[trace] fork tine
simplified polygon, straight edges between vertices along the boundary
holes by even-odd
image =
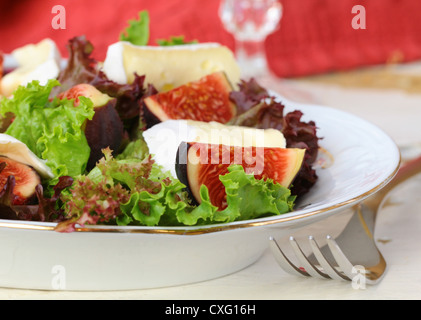
[[[342,280],[349,281],[350,279],[346,276],[341,273],[333,266],[331,264],[325,257],[322,253],[319,246],[318,245],[313,236],[309,236],[309,242],[311,246],[313,254],[320,265],[330,278],[337,280]]]
[[[310,235],[309,240],[313,253],[313,254],[317,261],[326,273],[325,273],[320,270],[309,260],[301,249],[294,237],[290,236],[289,241],[294,253],[302,266],[302,268],[298,268],[295,264],[290,261],[283,252],[274,238],[270,236],[269,241],[270,247],[274,257],[282,269],[287,272],[294,275],[299,275],[305,277],[314,277],[324,279],[331,279],[352,281],[358,271],[347,258],[335,240],[331,236],[327,236],[327,243],[332,255],[342,272],[338,271],[325,257],[314,238]],[[370,284],[374,284],[378,282],[380,278],[373,280],[365,277],[365,283]]]
[[[310,262],[304,253],[301,249],[294,237],[291,236],[289,240],[290,240],[290,244],[293,248],[295,254],[297,258],[301,264],[307,272],[309,274],[314,277],[319,278],[325,279],[330,277],[328,275],[322,272],[315,266],[311,263]]]
[[[339,267],[346,276],[350,279],[351,279],[355,276],[355,272],[353,272],[354,267],[350,261],[348,259],[334,239],[330,236],[327,236],[327,243],[330,249],[332,254],[336,261]]]
[[[285,271],[291,274],[295,275],[299,275],[305,277],[309,277],[310,275],[306,272],[296,267],[285,255],[274,238],[270,237],[269,242],[272,253],[280,267]]]

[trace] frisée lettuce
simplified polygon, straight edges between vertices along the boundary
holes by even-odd
[[[229,167],[229,173],[220,177],[226,189],[228,206],[223,210],[219,211],[217,207],[211,204],[207,187],[202,184],[201,191],[201,203],[197,205],[192,204],[185,190],[186,186],[156,164],[150,154],[143,159],[134,158],[124,159],[116,159],[111,154],[111,150],[103,149],[104,156],[90,173],[78,177],[73,184],[68,193],[64,193],[61,199],[65,204],[66,220],[58,224],[57,230],[63,232],[72,232],[76,225],[95,224],[116,224],[122,226],[132,225],[141,226],[187,226],[229,222],[285,213],[292,210],[295,198],[288,189],[270,180],[258,180],[252,175],[246,174],[241,165],[233,165]]]

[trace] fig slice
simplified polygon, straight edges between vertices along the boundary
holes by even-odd
[[[6,157],[0,156],[0,190],[3,190],[10,176],[14,177],[15,184],[12,192],[14,196],[13,205],[20,205],[29,203],[35,196],[35,189],[37,185],[41,183],[41,179],[37,172],[33,168],[29,166],[19,162]]]
[[[291,148],[264,147],[246,146],[233,146],[202,143],[195,142],[189,143],[184,142],[180,144],[176,161],[176,171],[178,179],[187,186],[187,190],[195,201],[200,204],[200,188],[202,184],[206,185],[209,191],[211,203],[216,206],[221,210],[226,207],[226,198],[225,189],[218,176],[229,173],[228,167],[233,164],[237,164],[242,165],[247,174],[253,174],[256,179],[271,179],[285,187],[289,188],[301,167],[304,159],[305,149]]]
[[[180,119],[195,120],[207,122],[214,121],[222,123],[226,123],[236,115],[236,105],[230,100],[229,95],[232,90],[232,86],[226,76],[224,72],[215,72],[199,79],[176,88],[169,91],[162,92],[148,97],[144,99],[144,106],[145,116],[149,126],[171,119]]]
[[[74,106],[78,106],[80,102],[78,97],[83,96],[88,98],[93,102],[94,107],[98,107],[103,106],[109,102],[112,98],[106,94],[103,93],[97,89],[93,86],[89,84],[82,83],[74,86],[71,88],[59,94],[58,97],[60,99],[68,98],[66,99],[74,99]]]

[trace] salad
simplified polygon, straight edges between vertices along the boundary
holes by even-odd
[[[34,221],[57,222],[56,230],[60,232],[72,232],[80,225],[93,225],[186,226],[222,223],[282,214],[293,210],[296,199],[308,192],[317,181],[317,175],[312,166],[316,159],[319,139],[315,122],[303,122],[301,110],[284,113],[284,105],[253,79],[232,84],[222,69],[173,88],[160,88],[146,81],[147,74],[134,73],[130,82],[122,83],[110,78],[103,68],[104,63],[91,57],[95,46],[83,36],[68,40],[69,58],[56,77],[42,83],[36,79],[18,87],[9,95],[0,97],[1,132],[0,137],[0,218]],[[145,11],[140,14],[140,21],[131,21],[128,29],[121,34],[121,40],[135,46],[147,46],[149,19]],[[200,45],[197,41],[185,42],[183,37],[174,37],[169,40],[159,40],[158,45],[165,49]],[[182,136],[168,129],[183,126],[191,135]],[[263,144],[256,144],[256,137],[264,137]],[[11,70],[3,70],[0,75],[6,76]],[[160,156],[160,151],[175,149]],[[209,139],[216,131],[218,139]]]

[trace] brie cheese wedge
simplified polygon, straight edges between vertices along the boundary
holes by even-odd
[[[240,69],[231,50],[228,48],[217,43],[211,43],[191,44],[171,46],[136,46],[127,42],[117,42],[108,47],[107,54],[103,64],[103,71],[109,79],[121,84],[132,83],[134,79],[134,74],[145,75],[145,83],[153,84],[158,91],[167,91],[192,81],[197,80],[206,75],[219,71],[224,71],[233,87],[236,88],[240,80]]]
[[[1,79],[0,86],[0,92],[6,97],[11,96],[19,85],[25,85],[34,80],[38,80],[41,85],[45,85],[49,79],[54,79],[58,77],[60,70],[61,56],[55,42],[50,39],[45,39],[36,44],[29,44],[20,48],[16,49],[10,54],[10,58],[14,65],[16,65],[16,69],[7,74]]]

